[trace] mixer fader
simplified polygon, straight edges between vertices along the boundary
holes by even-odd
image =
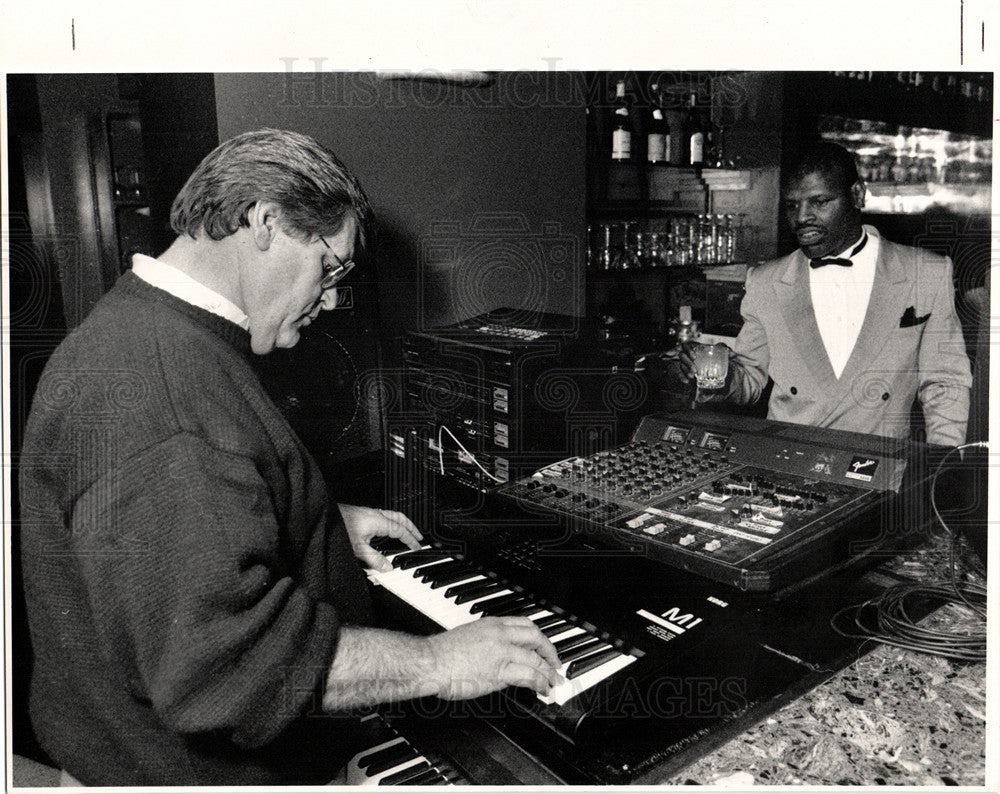
[[[877,545],[898,528],[882,526],[886,501],[896,498],[906,466],[909,445],[904,441],[738,417],[693,414],[646,417],[629,444],[584,458],[568,458],[498,490],[501,495],[531,509],[549,511],[568,519],[573,530],[599,534],[621,545],[641,549],[647,556],[745,589],[771,591],[798,581],[860,550]]]

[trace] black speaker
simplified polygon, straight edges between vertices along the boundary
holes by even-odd
[[[256,366],[264,387],[322,469],[333,498],[352,503],[382,503],[382,456],[386,406],[393,387],[383,375],[381,367],[384,342],[381,336],[374,278],[363,274],[359,266],[338,291],[338,308],[322,312],[312,324],[304,329],[295,348],[277,350],[257,360]]]

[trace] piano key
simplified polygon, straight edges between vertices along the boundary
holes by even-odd
[[[542,607],[535,603],[530,601],[525,605],[507,610],[500,616],[527,617],[532,616],[542,611]]]
[[[564,678],[563,682],[552,688],[547,695],[538,695],[538,699],[544,703],[562,705],[604,680],[610,677],[636,660],[636,657],[622,653],[614,649],[596,654],[606,654],[606,658],[600,663],[583,672],[576,672],[573,677],[569,677],[568,673],[571,667],[588,660],[584,659],[568,664],[562,665],[559,672]]]
[[[469,604],[459,605],[452,599],[445,599],[440,591],[432,591],[428,586],[413,578],[408,571],[393,570],[386,572],[379,572],[369,575],[374,581],[414,608],[421,612],[442,628],[449,629],[477,620],[480,615],[471,613]]]
[[[510,593],[500,582],[494,581],[489,581],[476,588],[471,589],[454,598],[455,604],[461,604],[480,600],[483,596],[500,591]]]
[[[428,770],[434,771],[426,760],[421,761],[398,772],[385,776],[378,781],[379,786],[398,785],[406,782],[418,776],[422,775]],[[435,770],[435,777],[439,777],[438,776]]]
[[[395,556],[392,562],[393,567],[407,570],[438,560],[448,559],[451,556],[438,550],[426,550],[425,549],[401,553]]]
[[[565,674],[567,679],[572,680],[616,658],[620,653],[612,647],[608,649],[575,661],[570,664]]]
[[[366,767],[370,765],[374,756],[388,748],[397,746],[406,742],[400,736],[386,726],[392,735],[392,737],[363,751],[355,756],[353,763],[360,767]]]
[[[444,597],[449,598],[459,596],[476,589],[479,584],[486,584],[494,581],[489,579],[485,576],[481,576],[477,582],[472,582],[464,584],[456,584],[448,588],[444,593]]]
[[[388,770],[399,766],[403,763],[419,757],[415,749],[400,736],[399,740],[382,749],[371,754],[365,758],[359,759],[358,765],[370,776],[375,776]]]
[[[466,580],[477,573],[464,564],[461,569],[457,568],[449,572],[443,571],[436,571],[424,576],[423,580],[431,585],[431,589],[438,589],[442,587]]]
[[[441,590],[435,590],[428,584],[414,578],[410,569],[402,570],[402,564],[387,572],[369,572],[368,576],[375,583],[381,585],[410,606],[418,610],[444,629],[450,629],[480,619],[484,610],[503,609],[517,605],[525,610],[534,605],[532,594],[508,588],[485,571],[471,581],[459,582]],[[562,664],[559,669],[565,680],[539,699],[544,703],[561,705],[635,661],[636,657],[603,647],[599,644],[590,655]],[[584,629],[550,610],[539,607],[537,612],[529,613],[544,634],[555,642],[587,633]],[[396,564],[396,557],[418,554],[409,550],[393,557],[392,562]],[[571,666],[575,674],[571,680],[565,676]],[[442,553],[438,559],[443,561],[454,558]],[[425,556],[422,562],[429,562]]]
[[[559,655],[560,661],[565,665],[588,656],[593,653],[608,649],[611,647],[608,643],[598,639],[592,641],[571,649],[566,652]]]
[[[457,576],[451,576],[439,578],[438,580],[430,582],[431,589],[434,590],[455,584],[469,583],[483,581],[487,578],[480,573],[470,571]]]
[[[505,594],[499,594],[493,597],[478,601],[472,605],[471,610],[474,613],[482,613],[486,615],[490,614],[487,610],[497,607],[501,607],[514,602],[524,597],[512,591]]]
[[[415,786],[424,785],[447,785],[447,782],[438,770],[432,768],[410,779],[404,781],[401,785],[411,785]]]
[[[541,632],[551,639],[553,637],[563,633],[574,626],[563,619],[559,623],[553,624],[543,629]]]
[[[506,605],[499,606],[482,612],[485,616],[498,617],[502,617],[514,615],[515,613],[524,609],[534,609],[538,607],[529,599],[522,595],[516,600]]]
[[[541,630],[558,623],[563,622],[563,618],[559,615],[554,613],[547,614],[549,615],[538,618],[534,618],[533,621],[538,627]]]
[[[563,639],[553,641],[554,646],[558,654],[568,651],[594,639],[593,635],[581,630],[581,632]]]
[[[409,547],[397,538],[386,536],[376,536],[370,540],[369,545],[377,551],[381,553],[385,556],[403,551],[409,550]]]
[[[376,744],[356,754],[348,763],[345,770],[347,784],[352,786],[395,785],[469,785],[470,781],[447,759],[432,750],[428,752],[414,746],[379,714],[374,712],[361,718]],[[372,771],[373,763],[385,761],[387,751],[404,760],[381,771]],[[379,770],[385,764],[379,763]]]
[[[435,562],[428,565],[421,566],[413,570],[413,576],[425,582],[435,581],[436,577],[453,573],[457,570],[467,572],[471,570],[470,566],[463,561],[448,558],[447,560]]]

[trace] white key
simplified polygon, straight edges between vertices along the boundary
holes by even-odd
[[[563,664],[558,672],[564,677],[562,682],[551,689],[547,695],[536,695],[544,703],[561,705],[604,680],[635,661],[636,657],[624,654],[613,658],[596,668],[572,680],[564,678],[571,663]]]
[[[387,572],[368,571],[368,576],[374,582],[381,585],[445,629],[451,629],[478,619],[483,615],[469,611],[476,601],[470,601],[460,605],[454,603],[454,598],[444,598],[444,591],[448,588],[431,589],[429,583],[424,583],[413,576],[413,569],[403,571],[395,568]],[[537,695],[543,703],[561,705],[619,671],[636,660],[632,655],[623,654],[609,660],[600,666],[572,680],[564,679],[570,663],[562,665],[559,671],[564,680],[546,695]],[[555,642],[585,633],[579,626],[570,625],[549,639]],[[505,588],[500,588],[476,600],[485,600],[514,592]],[[540,607],[538,612],[530,616],[535,619],[553,614]],[[453,558],[445,558],[440,562],[449,562]]]

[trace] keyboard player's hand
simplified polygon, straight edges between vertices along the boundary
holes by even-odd
[[[381,571],[389,570],[391,566],[384,556],[369,545],[373,537],[389,537],[398,539],[409,548],[415,550],[420,548],[423,537],[417,528],[404,514],[399,512],[344,504],[338,506],[344,521],[355,555],[368,567]]]
[[[557,652],[548,638],[528,618],[507,617],[503,618],[485,618],[428,638],[434,655],[436,674],[440,682],[438,697],[451,700],[472,698],[511,686],[527,687],[543,695],[561,681]]]

